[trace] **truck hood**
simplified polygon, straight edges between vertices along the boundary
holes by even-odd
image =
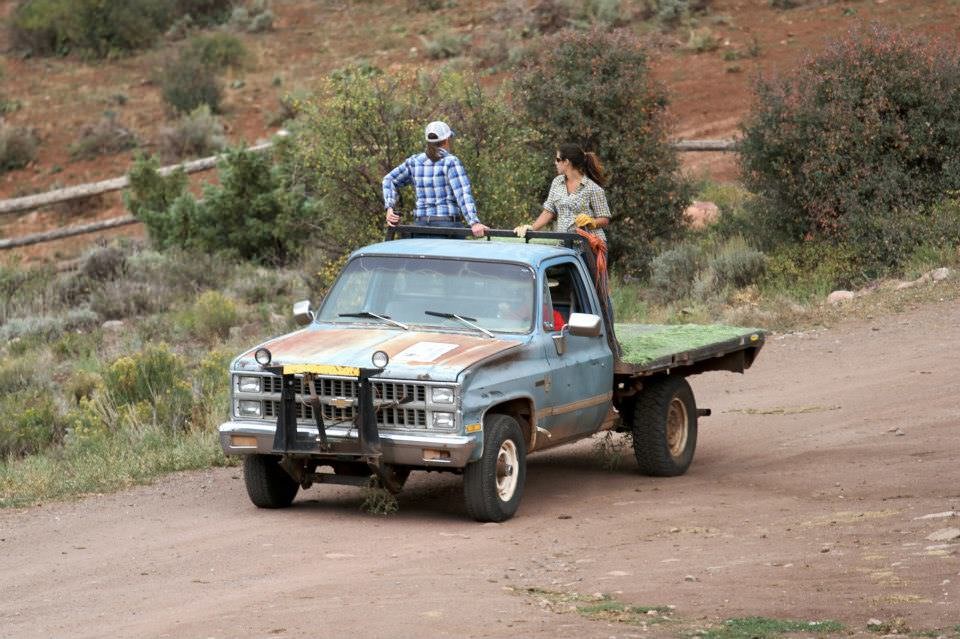
[[[388,378],[455,381],[461,372],[472,365],[520,346],[520,339],[494,338],[445,332],[405,331],[375,328],[328,328],[312,326],[268,341],[246,352],[237,359],[235,367],[240,370],[260,370],[254,358],[256,350],[265,346],[272,353],[272,365],[324,365],[372,368],[371,355],[378,350],[386,352],[391,360],[380,376]]]

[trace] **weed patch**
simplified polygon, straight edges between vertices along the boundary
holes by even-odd
[[[35,135],[28,128],[12,126],[0,122],[0,173],[25,167],[35,159],[37,143]]]
[[[370,514],[386,516],[394,513],[399,510],[399,505],[397,497],[381,486],[379,480],[375,477],[371,477],[369,484],[361,489],[361,495],[363,499],[360,509]]]
[[[844,626],[838,622],[830,620],[822,621],[806,621],[784,620],[761,617],[747,617],[725,620],[721,626],[712,628],[700,636],[709,639],[765,639],[793,633],[816,634],[835,634],[845,631]]]
[[[88,159],[103,155],[117,153],[131,149],[137,146],[137,139],[131,131],[120,124],[114,111],[107,111],[102,118],[95,123],[84,128],[79,138],[71,145],[69,150],[71,155],[74,159]]]
[[[624,450],[631,449],[632,443],[629,436],[611,431],[606,431],[593,438],[593,452],[594,456],[605,470],[613,471],[619,468],[623,460],[623,454]]]
[[[578,593],[561,592],[532,587],[514,591],[530,598],[539,606],[556,613],[576,613],[590,620],[638,626],[647,626],[672,621],[673,608],[669,606],[640,606],[628,604],[618,601],[606,594],[590,595],[582,595]]]
[[[209,105],[202,104],[188,114],[181,117],[172,125],[161,129],[158,143],[160,154],[167,163],[195,157],[204,157],[227,149],[227,140],[221,120],[211,112]]]

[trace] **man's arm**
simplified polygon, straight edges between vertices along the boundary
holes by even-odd
[[[395,214],[393,210],[398,197],[397,187],[411,183],[412,179],[411,172],[406,160],[384,176],[382,183],[382,187],[384,203],[386,211],[386,218],[388,225],[393,226],[400,221],[399,215]]]

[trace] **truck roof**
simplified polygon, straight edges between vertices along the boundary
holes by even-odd
[[[494,241],[480,240],[440,239],[426,238],[424,239],[404,239],[378,243],[358,249],[350,256],[371,255],[429,257],[485,260],[521,263],[536,267],[542,261],[549,258],[561,256],[576,256],[576,252],[552,242],[548,244],[535,242],[526,243],[519,239],[513,240],[498,239]]]

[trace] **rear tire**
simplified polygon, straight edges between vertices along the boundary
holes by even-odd
[[[525,456],[525,443],[519,426],[513,416],[494,414],[486,417],[484,425],[484,445],[481,459],[469,464],[464,471],[464,493],[467,512],[473,519],[483,522],[501,522],[513,516],[518,509],[524,488],[526,467]]]
[[[677,376],[668,376],[643,388],[633,407],[631,430],[635,454],[641,473],[653,476],[679,476],[686,472],[694,456],[698,430],[696,405],[693,393],[685,378]]]
[[[281,508],[288,507],[293,501],[299,489],[299,485],[279,464],[280,458],[275,456],[254,454],[244,458],[244,477],[247,493],[252,503],[260,508]]]

